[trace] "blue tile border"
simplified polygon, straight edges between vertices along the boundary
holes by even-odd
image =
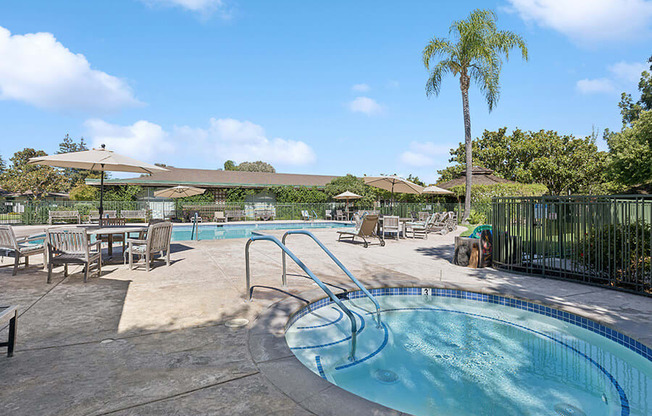
[[[528,311],[563,321],[588,330],[615,342],[652,362],[652,349],[636,340],[617,331],[584,317],[543,305],[523,300],[492,294],[486,294],[455,289],[450,289],[415,287],[403,287],[401,288],[381,288],[368,290],[374,296],[413,295],[422,296],[422,289],[428,289],[430,296],[435,296],[462,299],[496,304]],[[334,304],[330,298],[322,298],[298,311],[290,317],[286,325],[286,330],[300,318],[311,312],[328,305]],[[361,291],[347,292],[347,299],[353,299],[361,298],[367,296]]]

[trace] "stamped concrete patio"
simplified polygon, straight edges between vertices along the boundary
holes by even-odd
[[[10,415],[166,415],[258,415],[397,414],[349,396],[337,404],[323,400],[318,392],[337,388],[297,367],[282,353],[275,354],[268,351],[283,351],[282,324],[288,315],[277,316],[275,324],[255,319],[288,295],[276,289],[281,288],[281,258],[279,248],[267,242],[255,242],[251,251],[253,284],[266,286],[255,289],[254,302],[245,301],[244,239],[173,243],[173,264],[168,268],[161,263],[148,273],[142,268],[129,272],[121,263],[104,265],[103,275],[84,284],[78,268],[66,279],[58,269],[49,285],[38,255],[32,259],[36,264],[12,277],[10,267],[0,267],[0,305],[19,305],[18,344],[13,358],[0,354],[0,413]],[[404,285],[454,288],[526,298],[596,320],[652,346],[652,299],[580,284],[505,273],[490,269],[467,269],[451,265],[454,235],[432,236],[427,240],[388,241],[385,247],[337,243],[334,230],[314,230],[316,234],[366,286],[373,287]],[[352,287],[325,254],[305,236],[290,236],[288,245],[316,274],[337,292]],[[313,283],[295,266],[291,264],[288,291],[309,300],[319,295]],[[225,321],[242,317],[251,320],[247,328],[227,329]],[[268,346],[257,338],[269,327],[276,339]],[[316,385],[310,394],[303,389],[307,384]],[[283,393],[295,387],[301,394]]]

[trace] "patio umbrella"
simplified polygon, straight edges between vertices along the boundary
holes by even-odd
[[[168,188],[154,192],[154,196],[159,197],[176,198],[187,197],[202,194],[207,190],[188,186],[176,186],[174,187]]]
[[[430,194],[435,195],[454,195],[454,193],[448,190],[432,185],[423,189],[422,193]]]
[[[55,167],[89,170],[102,172],[101,179],[100,205],[99,211],[101,217],[103,213],[104,172],[111,171],[115,171],[141,173],[152,173],[156,171],[167,171],[167,169],[140,161],[126,156],[120,155],[106,149],[103,143],[100,149],[95,149],[78,152],[74,152],[38,157],[30,158],[29,164],[45,165]]]
[[[362,198],[362,196],[361,196],[349,191],[346,191],[342,193],[333,197],[335,199],[341,200],[345,200],[347,209],[348,209],[348,204],[349,200],[353,200]]]
[[[424,188],[421,186],[395,175],[389,175],[391,176],[369,177],[364,177],[364,182],[368,185],[389,191],[391,192],[393,201],[395,192],[411,194],[421,194]],[[392,204],[392,213],[394,209]]]

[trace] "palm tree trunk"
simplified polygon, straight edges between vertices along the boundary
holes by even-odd
[[[462,220],[463,223],[466,223],[469,217],[471,208],[472,167],[472,150],[471,125],[468,95],[469,79],[462,74],[461,81],[461,87],[463,107],[464,127],[465,133],[466,179],[464,213]]]

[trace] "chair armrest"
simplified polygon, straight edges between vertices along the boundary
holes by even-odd
[[[129,238],[125,241],[128,243],[146,244],[147,242],[147,240],[137,239],[133,239]]]
[[[95,246],[97,246],[99,251],[100,249],[101,251],[101,246],[102,242],[101,240],[97,240],[93,243],[90,243],[89,246],[89,248]]]

